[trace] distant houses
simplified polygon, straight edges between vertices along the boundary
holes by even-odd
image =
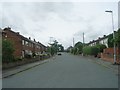
[[[95,46],[97,44],[101,44],[106,45],[107,49],[108,47],[108,36],[110,35],[104,35],[103,37],[99,37],[98,39],[91,41],[86,45],[91,46]]]
[[[114,48],[113,47],[109,47],[108,42],[109,35],[112,35],[110,34],[108,35],[104,35],[103,37],[99,37],[98,39],[91,41],[88,43],[87,42],[87,46],[94,46],[98,44],[101,44],[106,45],[107,48],[103,50],[103,51],[100,56],[102,59],[107,61],[114,62],[114,57],[113,59],[114,55]],[[120,63],[120,50],[117,46],[115,49],[116,53],[116,62],[119,63]]]
[[[2,39],[11,41],[13,44],[15,51],[14,52],[14,56],[20,58],[24,58],[26,54],[27,55],[34,55],[32,54],[38,55],[44,52],[46,52],[47,48],[46,46],[41,43],[36,41],[35,39],[33,40],[31,40],[31,37],[27,38],[25,36],[21,35],[20,34],[19,32],[15,32],[10,29],[12,28],[6,27],[8,28],[4,28],[2,31]]]

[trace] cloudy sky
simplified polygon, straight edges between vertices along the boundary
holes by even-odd
[[[75,40],[75,43],[79,41],[83,42],[82,41],[82,34],[84,31],[85,35],[85,41],[86,43],[90,41],[91,40],[99,38],[97,37],[102,37],[103,35],[107,35],[111,33],[112,33],[111,13],[106,13],[105,10],[111,10],[113,11],[114,19],[114,26],[116,31],[118,28],[118,2],[116,1],[112,2],[105,1],[107,2],[101,2],[95,1],[91,2],[85,1],[87,2],[69,1],[63,2],[59,0],[59,2],[52,1],[52,2],[45,1],[43,2],[8,2],[8,1],[0,3],[0,21],[2,21],[0,24],[0,28],[11,27],[13,31],[18,32],[22,35],[26,37],[31,37],[33,40],[34,38],[47,46],[50,41],[50,36],[52,41],[53,40],[55,39],[60,43],[66,48],[72,44],[73,36]]]

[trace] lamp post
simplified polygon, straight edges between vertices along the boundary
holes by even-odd
[[[73,48],[75,44],[74,36],[73,39]]]
[[[113,35],[113,39],[115,40],[115,36],[114,29],[114,24],[113,15],[113,11],[110,10],[108,11],[108,10],[104,12],[106,12],[111,13],[112,17],[112,23]],[[116,49],[115,42],[114,43],[114,64],[116,64]]]
[[[84,31],[83,33],[83,49],[84,47],[85,42],[84,37]],[[82,56],[84,56],[83,52],[82,51]]]
[[[84,46],[85,41],[84,38],[84,31],[83,33],[83,48]]]

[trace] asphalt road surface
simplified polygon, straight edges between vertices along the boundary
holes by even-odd
[[[46,63],[33,68],[15,75],[10,77],[6,78],[3,79],[3,88],[117,88],[118,86],[118,77],[114,72],[107,68],[105,68],[105,67],[92,62],[81,56],[75,56],[70,54],[64,53],[60,56],[57,56],[51,59],[50,60],[50,61]]]

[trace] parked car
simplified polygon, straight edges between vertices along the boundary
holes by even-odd
[[[60,53],[58,53],[58,55],[63,55]]]

